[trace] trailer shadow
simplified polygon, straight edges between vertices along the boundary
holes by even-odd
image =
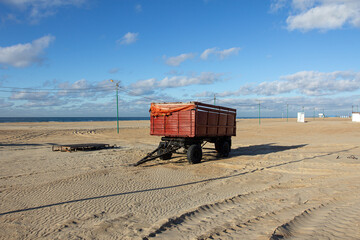
[[[172,156],[171,160],[155,160],[155,162],[145,165],[141,166],[145,168],[157,166],[166,165],[170,163],[175,164],[188,164],[187,157],[186,159],[186,154],[178,154],[174,156]],[[176,159],[175,161],[173,160]]]
[[[269,143],[267,144],[255,145],[244,147],[240,147],[233,149],[230,153],[228,158],[240,156],[249,156],[264,155],[272,153],[280,152],[293,149],[301,148],[307,146],[308,144],[293,145],[289,146],[275,145],[275,143]],[[146,165],[142,167],[151,167],[163,165],[166,165],[170,163],[175,164],[183,164],[187,162],[186,154],[180,154],[172,157],[170,161],[159,160],[150,164]],[[217,161],[223,159],[214,149],[210,148],[203,148],[203,157],[202,162],[206,162]],[[178,161],[174,161],[175,158]]]
[[[230,154],[229,154],[228,158],[240,156],[251,156],[264,155],[294,149],[301,148],[307,146],[308,144],[293,145],[289,146],[275,145],[275,143],[269,143],[267,144],[255,145],[244,147],[239,147],[231,150]],[[205,152],[204,155],[209,157],[207,159],[203,159],[203,162],[217,161],[223,159],[225,159],[217,154],[216,155],[216,151],[212,151],[214,152]]]
[[[230,156],[236,156],[245,155],[250,156],[263,155],[278,152],[280,152],[293,149],[301,148],[307,146],[308,144],[293,145],[287,146],[275,145],[275,143],[269,143],[267,144],[255,145],[244,147],[239,147],[231,151]]]

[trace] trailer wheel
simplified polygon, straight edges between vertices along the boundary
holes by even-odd
[[[230,149],[231,151],[230,143],[228,141],[224,141],[222,147],[221,151],[220,153],[222,157],[228,157],[229,155]]]
[[[194,144],[190,146],[187,151],[187,158],[190,164],[196,164],[201,162],[202,156],[202,150],[201,146],[197,144]]]
[[[222,148],[223,142],[224,141],[218,140],[215,142],[215,150],[219,153],[220,153]]]

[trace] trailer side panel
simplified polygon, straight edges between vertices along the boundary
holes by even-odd
[[[236,110],[234,109],[197,102],[193,102],[189,103],[176,103],[152,104],[152,109],[156,109],[151,112],[151,121],[150,134],[153,135],[171,137],[211,137],[234,136],[236,135]]]

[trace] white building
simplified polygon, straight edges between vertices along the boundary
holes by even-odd
[[[352,121],[355,122],[360,122],[360,112],[353,112],[352,115]]]
[[[297,117],[297,122],[305,122],[305,112],[298,112]]]

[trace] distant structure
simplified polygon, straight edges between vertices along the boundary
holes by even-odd
[[[326,116],[322,113],[317,114],[319,115],[319,118],[324,118]]]
[[[352,121],[355,122],[360,122],[360,112],[352,112]]]
[[[304,124],[305,120],[305,112],[298,112],[297,117],[297,122],[303,122]]]

